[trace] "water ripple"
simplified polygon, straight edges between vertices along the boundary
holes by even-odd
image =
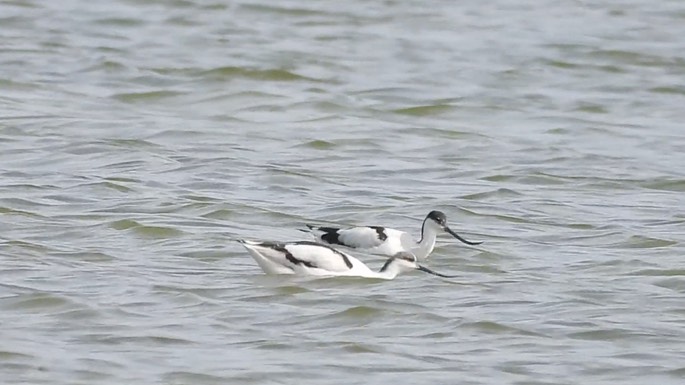
[[[685,143],[682,132],[685,69],[681,2],[582,3],[549,1],[511,5],[498,0],[486,7],[479,2],[389,3],[175,1],[41,2],[0,1],[0,34],[3,44],[0,108],[0,317],[3,328],[2,374],[5,383],[88,384],[153,383],[219,383],[383,384],[397,382],[489,384],[516,383],[674,383],[683,375],[683,228]],[[431,209],[445,211],[454,230],[485,243],[471,248],[442,233],[427,266],[459,277],[447,280],[412,271],[393,280],[265,276],[235,238],[300,240],[303,223],[376,224],[404,230],[419,238],[422,219]],[[376,270],[384,259],[350,251]]]

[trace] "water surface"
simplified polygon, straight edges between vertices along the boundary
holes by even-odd
[[[682,383],[684,326],[685,135],[683,131],[685,92],[685,6],[681,1],[567,2],[356,2],[80,1],[41,2],[28,0],[0,3],[0,372],[5,384],[100,384],[143,383],[178,384],[385,384],[393,382],[483,384],[672,384]],[[471,248],[442,236],[429,267],[461,278],[449,280],[413,273],[388,282],[363,279],[309,279],[265,276],[234,239],[303,240],[303,223],[382,224],[419,234],[420,221],[432,208],[445,211],[454,230],[485,244]],[[359,255],[375,268],[384,261]]]

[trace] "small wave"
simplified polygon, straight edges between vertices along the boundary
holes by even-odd
[[[621,248],[631,249],[642,248],[656,248],[672,246],[678,243],[675,241],[667,240],[656,238],[641,236],[635,235],[637,236],[631,236],[628,241],[622,242],[621,243],[612,245],[612,247]]]
[[[295,146],[298,147],[302,147],[311,148],[319,150],[325,150],[333,148],[337,145],[336,144],[328,141],[322,140],[314,140]]]
[[[685,272],[680,271],[677,277],[660,280],[653,283],[656,286],[672,290],[676,292],[683,293],[685,292],[685,279],[681,278],[681,276],[685,275]]]
[[[662,87],[658,87],[650,88],[649,91],[654,93],[672,95],[685,95],[685,87],[679,86],[660,86]]]
[[[179,96],[185,94],[177,91],[163,90],[157,90],[159,91],[154,91],[134,93],[122,93],[113,95],[112,98],[126,103],[142,103],[162,100]]]
[[[211,375],[203,373],[199,373],[182,371],[177,371],[175,372],[170,372],[163,375],[163,382],[166,383],[177,384],[181,383],[186,384],[226,384],[231,382],[229,378]]]
[[[515,334],[537,336],[542,336],[541,334],[529,331],[521,328],[505,325],[497,322],[489,321],[478,321],[476,322],[470,322],[464,323],[459,327],[466,328],[470,328],[474,329],[490,334]]]
[[[630,273],[627,275],[646,276],[685,276],[685,269],[646,269]]]
[[[32,293],[9,298],[11,299],[4,299],[1,307],[5,310],[35,310],[60,309],[68,307],[72,305],[72,302],[65,298],[48,293]]]
[[[439,115],[451,111],[455,109],[455,107],[451,105],[438,104],[436,105],[428,105],[411,107],[396,109],[392,110],[392,112],[404,115],[419,116],[426,116]]]
[[[479,193],[464,195],[460,197],[468,200],[481,200],[491,198],[517,197],[524,195],[516,191],[505,188],[500,188],[498,189]]]
[[[34,359],[34,357],[33,356],[22,353],[16,352],[6,351],[2,350],[4,351],[0,351],[0,358],[4,361],[14,360],[27,359]]]
[[[653,182],[646,183],[642,184],[642,187],[650,189],[666,191],[681,192],[685,191],[685,180],[679,180],[664,180]]]
[[[134,220],[126,219],[122,220],[118,220],[110,223],[109,226],[116,230],[130,230],[138,235],[149,238],[172,238],[180,236],[184,232],[180,230],[163,226],[157,226],[143,225]]]
[[[356,319],[376,316],[382,314],[383,312],[382,310],[374,307],[365,306],[357,306],[351,307],[343,311],[335,313],[331,316],[337,317],[352,318]]]
[[[116,336],[108,334],[87,334],[82,337],[82,339],[109,345],[116,345],[134,343],[140,343],[144,345],[154,344],[155,345],[186,345],[194,343],[194,341],[177,337],[163,336]]]
[[[315,79],[304,76],[282,69],[255,69],[227,66],[229,67],[221,67],[208,70],[199,73],[200,76],[223,80],[229,80],[235,78],[246,78],[255,80],[276,81],[299,81],[303,80],[310,81],[318,81]]]
[[[373,347],[369,345],[358,343],[347,343],[340,348],[348,353],[382,353],[383,350]]]
[[[586,331],[567,334],[568,337],[574,339],[590,340],[601,341],[613,341],[618,340],[629,339],[642,334],[624,329],[599,329],[597,330]]]

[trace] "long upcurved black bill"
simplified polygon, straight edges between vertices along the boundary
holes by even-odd
[[[445,278],[455,278],[459,276],[453,275],[455,276],[450,275],[446,275],[439,273],[438,273],[423,266],[419,265],[418,266],[418,270],[437,276]]]
[[[481,241],[469,241],[465,239],[460,236],[455,232],[448,227],[446,225],[443,229],[457,239],[466,244],[471,245],[478,245],[484,243]]]

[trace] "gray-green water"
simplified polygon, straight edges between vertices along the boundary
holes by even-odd
[[[685,375],[685,53],[685,4],[681,1],[418,1],[286,2],[17,0],[0,2],[0,375],[3,384],[482,384],[681,384]],[[233,238],[292,240],[306,237],[298,230],[305,222],[383,224],[418,233],[421,219],[434,207],[446,212],[455,231],[486,243],[473,249],[443,237],[429,267],[461,278],[447,281],[416,272],[388,282],[358,279],[312,280],[265,276]],[[359,256],[376,268],[383,260]]]

